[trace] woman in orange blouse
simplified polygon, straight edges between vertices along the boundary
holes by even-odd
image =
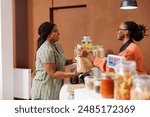
[[[119,51],[119,56],[123,56],[127,59],[125,60],[134,60],[136,63],[136,69],[139,75],[140,74],[146,74],[146,72],[143,67],[143,56],[139,48],[134,42],[135,41],[140,41],[144,38],[146,30],[145,26],[136,24],[135,22],[131,21],[126,21],[122,23],[121,23],[118,30],[117,31],[117,36],[118,40],[122,41],[123,45],[121,47]],[[90,56],[88,56],[91,60],[93,63],[93,65],[99,68],[104,72],[110,72],[114,71],[113,69],[108,67],[107,64],[107,62],[99,59],[99,58],[92,56],[94,55],[88,54]],[[87,54],[84,50],[83,52],[82,50],[81,55],[86,56]]]

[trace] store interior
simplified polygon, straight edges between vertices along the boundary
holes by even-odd
[[[12,9],[10,9],[10,13],[12,13],[12,18],[11,16],[12,22],[12,38],[12,47],[11,51],[12,57],[11,62],[13,67],[17,72],[17,69],[23,69],[27,70],[27,75],[29,81],[23,85],[27,85],[27,89],[22,89],[27,91],[27,99],[30,99],[30,92],[31,84],[33,76],[33,72],[35,69],[35,55],[38,36],[37,31],[40,24],[45,21],[53,21],[58,26],[60,33],[60,42],[64,49],[67,58],[71,58],[74,54],[74,47],[78,44],[80,44],[84,36],[90,36],[92,40],[94,45],[102,45],[105,50],[111,49],[114,53],[118,53],[119,48],[121,43],[116,38],[116,31],[120,23],[126,21],[134,21],[140,24],[145,25],[149,30],[150,25],[149,19],[150,15],[148,12],[150,11],[150,0],[137,0],[138,9],[120,9],[121,0],[61,0],[12,0],[11,4],[7,3],[8,5],[12,5]],[[150,49],[149,43],[150,43],[149,34],[150,36],[150,32],[148,29],[147,34],[142,41],[136,43],[140,48],[143,54],[144,60],[144,67],[147,73],[150,74],[150,62],[149,57],[150,59],[150,53],[148,52]],[[0,99],[15,99],[14,92],[14,86],[17,91],[18,87],[13,83],[17,82],[18,84],[18,79],[15,81],[11,79],[10,88],[7,83],[9,79],[1,82],[1,95]],[[70,71],[70,67],[66,67],[66,71]],[[15,98],[25,99],[21,97],[17,97]],[[8,95],[6,89],[8,86]],[[4,79],[5,75],[2,75],[3,79]],[[25,95],[23,94],[16,94],[17,95]],[[13,71],[11,71],[12,76],[13,75]]]

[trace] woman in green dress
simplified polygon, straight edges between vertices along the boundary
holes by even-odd
[[[32,89],[31,91],[32,99],[51,100],[58,100],[61,87],[62,87],[64,82],[64,78],[69,78],[77,75],[77,73],[67,72],[65,72],[65,66],[71,64],[75,62],[74,59],[66,59],[62,46],[58,43],[59,39],[59,32],[57,27],[56,24],[55,24],[51,22],[45,22],[41,24],[38,30],[39,37],[37,45],[36,58],[35,66],[36,68],[36,74],[32,82]]]

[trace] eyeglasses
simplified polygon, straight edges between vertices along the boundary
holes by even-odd
[[[117,29],[117,31],[122,30],[129,30],[127,29]]]

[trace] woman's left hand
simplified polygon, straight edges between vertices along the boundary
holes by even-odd
[[[77,61],[76,57],[73,57],[72,59],[72,63],[76,63]]]
[[[89,54],[86,50],[82,49],[81,48],[79,55],[82,57],[88,57]]]

